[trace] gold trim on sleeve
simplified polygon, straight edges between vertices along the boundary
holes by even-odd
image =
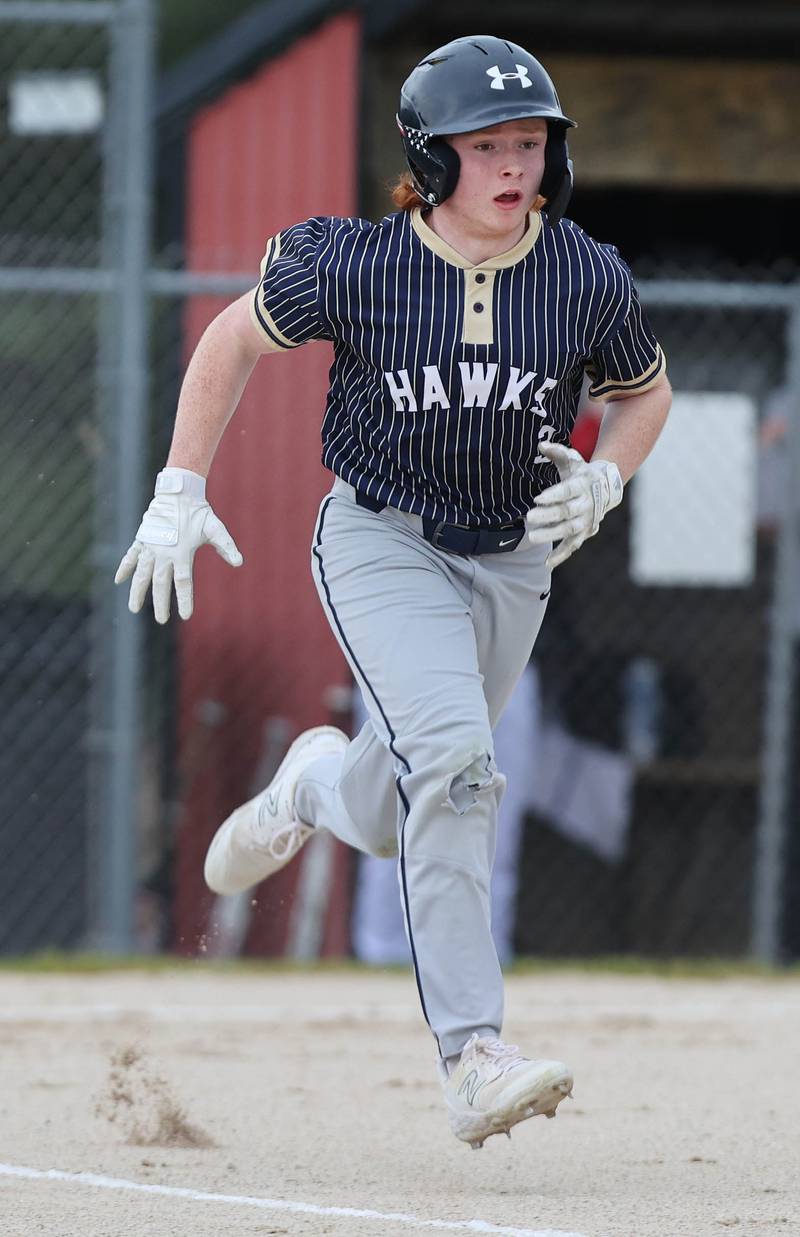
[[[607,380],[599,384],[593,381],[587,394],[593,399],[622,399],[637,395],[646,391],[656,384],[666,371],[666,359],[662,349],[658,345],[658,352],[654,361],[643,374],[635,378],[627,380]],[[594,372],[591,365],[586,365],[586,371],[591,378]]]
[[[249,303],[250,319],[262,340],[267,346],[265,352],[280,352],[295,348],[300,345],[286,338],[276,325],[270,315],[261,302],[256,309],[256,304],[259,300],[262,288],[260,283],[249,296]]]
[[[260,265],[260,281],[249,297],[250,318],[262,339],[268,345],[265,352],[278,352],[297,347],[299,344],[287,338],[276,325],[272,316],[265,306],[263,300],[263,282],[268,269],[279,258],[282,238],[278,234],[268,241],[265,253]]]

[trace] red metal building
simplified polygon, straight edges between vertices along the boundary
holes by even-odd
[[[281,754],[276,750],[305,727],[331,719],[332,689],[349,684],[349,673],[328,628],[309,573],[310,547],[318,504],[332,481],[320,464],[320,428],[332,355],[329,344],[318,343],[260,361],[216,458],[209,483],[209,497],[241,548],[246,566],[235,572],[208,550],[196,575],[196,606],[192,621],[179,627],[179,761],[188,768],[176,842],[175,901],[176,946],[192,954],[207,937],[211,899],[201,876],[204,852],[215,827],[236,804],[254,793],[258,768]],[[347,10],[323,22],[195,113],[188,126],[186,152],[186,216],[187,268],[196,271],[252,271],[254,287],[267,239],[286,225],[315,214],[357,214],[356,165],[361,17]],[[301,867],[299,862],[261,888],[253,901],[246,950],[258,953],[282,953],[286,943],[291,898]],[[338,845],[322,952],[346,952],[347,857]],[[188,302],[183,323],[186,360],[206,326],[231,298],[193,297]]]

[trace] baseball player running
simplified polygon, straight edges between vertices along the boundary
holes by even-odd
[[[318,339],[333,341],[334,361],[322,430],[323,462],[335,476],[313,533],[312,570],[324,611],[367,701],[369,719],[353,742],[331,726],[312,729],[295,740],[270,785],[221,824],[206,855],[205,876],[211,890],[229,895],[256,885],[288,863],[317,827],[370,854],[397,854],[400,893],[421,1006],[438,1050],[440,1078],[453,1132],[474,1147],[536,1113],[551,1116],[573,1085],[572,1071],[560,1061],[531,1059],[501,1039],[504,985],[490,930],[489,886],[498,806],[506,781],[494,762],[492,729],[529,657],[547,606],[552,571],[593,535],[660,434],[671,400],[664,359],[639,303],[629,270],[614,247],[597,243],[563,215],[573,185],[565,133],[572,126],[542,65],[523,48],[495,37],[457,38],[417,64],[402,88],[397,120],[409,169],[394,191],[396,212],[381,220],[319,217],[299,222],[268,241],[257,288],[221,313],[201,339],[182,384],[171,451],[134,542],[117,570],[117,583],[132,575],[129,608],[139,611],[151,585],[155,618],[167,621],[173,584],[181,618],[192,613],[192,564],[197,547],[208,542],[234,567],[243,561],[232,539],[205,499],[205,479],[223,432],[259,357]],[[585,370],[594,396],[610,401],[591,462],[567,446]]]

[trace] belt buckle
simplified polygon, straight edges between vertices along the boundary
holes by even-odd
[[[430,543],[435,547],[440,548],[440,538],[447,526],[445,521],[441,520],[435,526],[430,537]]]

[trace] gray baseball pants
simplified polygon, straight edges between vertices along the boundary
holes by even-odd
[[[341,840],[369,854],[399,856],[398,874],[405,922],[423,1012],[444,1058],[459,1053],[471,1034],[499,1035],[503,1017],[503,979],[491,935],[489,888],[495,844],[497,810],[506,782],[494,763],[492,730],[529,658],[546,609],[551,578],[544,562],[548,548],[523,542],[511,553],[463,557],[435,548],[421,536],[421,518],[389,507],[377,514],[356,505],[352,487],[338,479],[320,507],[312,551],[313,574],[326,616],[361,688],[370,717],[343,757],[325,757],[309,767],[298,785],[296,804],[301,819],[330,830]]]

